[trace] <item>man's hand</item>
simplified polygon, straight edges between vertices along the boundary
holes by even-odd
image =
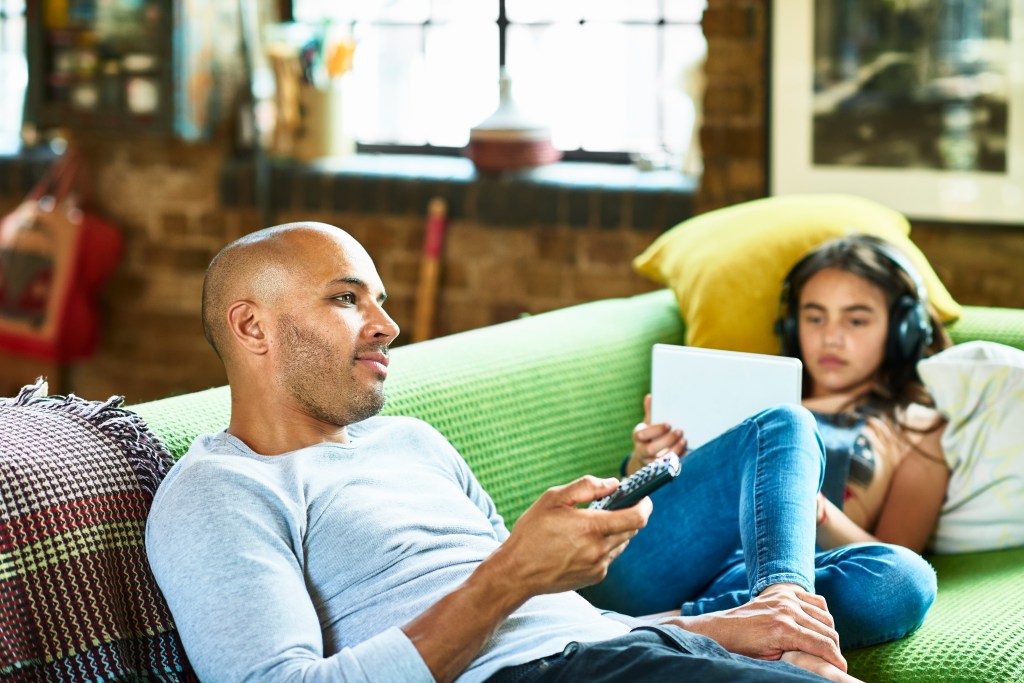
[[[627,475],[633,473],[656,458],[666,451],[672,451],[678,456],[682,456],[686,449],[686,442],[682,430],[673,428],[667,423],[651,424],[650,412],[651,408],[651,395],[647,394],[644,399],[644,420],[635,426],[632,435],[634,448],[626,468]]]
[[[822,659],[801,651],[791,651],[783,654],[782,660],[821,676],[837,683],[863,683],[863,682]]]
[[[611,562],[624,550],[629,541],[646,523],[652,509],[651,501],[646,498],[632,507],[614,511],[580,509],[575,506],[596,500],[613,492],[620,485],[617,480],[585,476],[569,484],[549,489],[519,518],[509,537],[484,564],[498,563],[515,591],[527,591],[525,597],[574,589],[599,582],[603,579]]]
[[[793,584],[777,584],[771,586],[750,601],[736,608],[692,617],[672,617],[666,620],[689,630],[712,638],[728,650],[754,658],[770,660],[781,659],[785,653],[798,651],[819,659],[843,672],[847,671],[847,664],[840,651],[838,635],[824,599],[820,596],[808,593]]]
[[[469,664],[486,641],[509,615],[527,600],[539,594],[559,592],[598,582],[603,579],[612,560],[624,550],[629,541],[646,523],[652,509],[651,501],[646,498],[632,507],[614,511],[580,509],[575,506],[607,496],[619,486],[618,480],[586,476],[567,485],[549,489],[519,519],[508,538],[461,585],[403,628],[435,678],[440,683],[454,680]]]

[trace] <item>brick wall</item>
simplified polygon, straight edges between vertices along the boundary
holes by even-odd
[[[698,211],[702,212],[766,196],[765,159],[767,83],[766,78],[766,62],[767,2],[750,0],[713,0],[705,11],[702,23],[708,46],[705,68],[704,123],[700,136],[704,159],[704,172],[697,200]]]

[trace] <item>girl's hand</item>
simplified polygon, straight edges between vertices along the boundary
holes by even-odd
[[[644,400],[644,421],[636,425],[632,434],[634,448],[626,468],[627,475],[631,474],[656,458],[664,452],[671,451],[680,456],[686,451],[686,442],[681,429],[674,429],[667,423],[650,424],[650,417],[651,395],[647,394]]]

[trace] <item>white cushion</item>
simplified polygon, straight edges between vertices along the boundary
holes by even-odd
[[[931,544],[931,550],[941,553],[971,552],[1024,545],[1024,351],[992,342],[976,341],[954,346],[920,362],[918,368],[922,379],[934,398],[938,408],[949,420],[941,443],[951,472],[947,494]]]

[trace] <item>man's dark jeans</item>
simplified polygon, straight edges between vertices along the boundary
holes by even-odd
[[[642,681],[655,683],[666,682],[699,681],[703,683],[725,682],[804,681],[819,683],[825,679],[784,662],[755,660],[728,652],[714,641],[673,626],[643,626],[619,638],[593,643],[570,643],[561,653],[501,670],[488,679],[487,683],[589,683]]]

